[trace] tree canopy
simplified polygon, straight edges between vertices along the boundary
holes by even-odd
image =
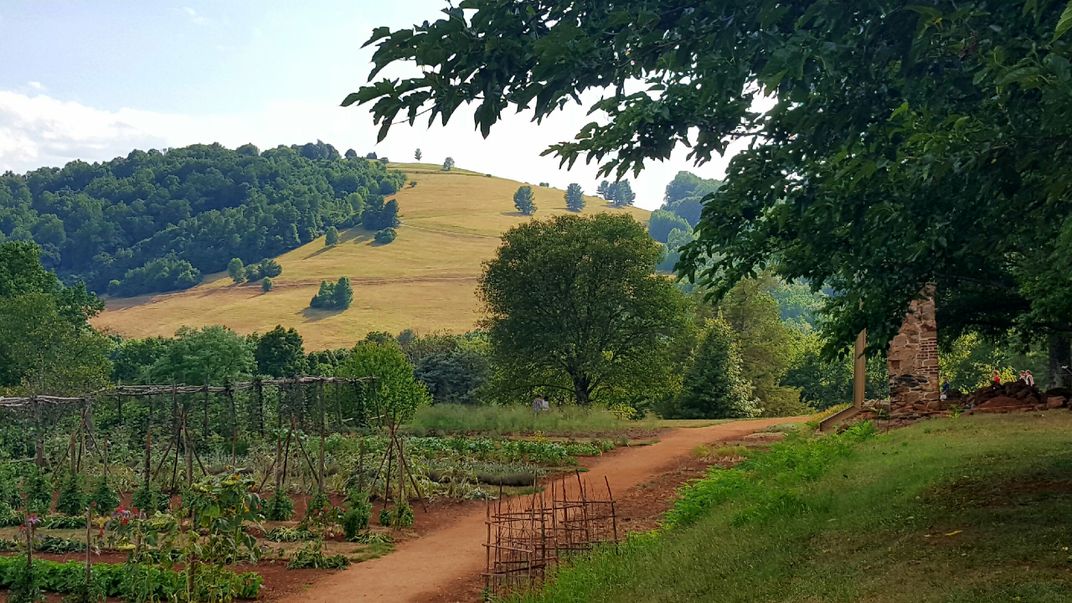
[[[402,29],[376,28],[368,43],[375,45],[373,80],[343,101],[370,103],[382,138],[400,115],[413,122],[419,114],[447,121],[462,104],[475,103],[474,122],[485,137],[507,108],[530,109],[539,121],[592,89],[603,92],[590,108],[602,118],[584,126],[575,138],[547,149],[568,165],[580,158],[601,162],[601,173],[620,177],[687,144],[691,160],[704,164],[735,140],[753,142],[731,160],[724,185],[708,196],[695,240],[682,256],[686,274],[723,294],[738,281],[770,268],[785,279],[835,288],[822,329],[837,348],[866,326],[874,346],[883,347],[899,327],[908,304],[929,284],[937,285],[940,322],[951,332],[971,328],[1072,331],[1072,242],[1072,164],[1071,35],[1054,35],[1067,0],[879,1],[851,5],[818,1],[695,2],[646,0],[624,3],[581,3],[556,0],[525,6],[491,0],[472,0],[445,10],[441,19]],[[382,69],[399,62],[418,64],[420,74],[402,79],[377,78]],[[771,108],[763,113],[754,108],[761,95],[769,95]]]
[[[61,168],[43,168],[20,175],[0,174],[0,238],[38,242],[45,267],[54,270],[65,280],[83,280],[91,290],[126,295],[185,288],[199,283],[202,273],[223,271],[233,257],[249,263],[273,256],[312,240],[330,226],[344,227],[359,223],[365,203],[380,201],[403,186],[404,174],[387,170],[379,161],[343,157],[330,145],[320,142],[260,151],[251,144],[231,150],[214,143],[166,150],[136,151],[104,163],[71,162]]]
[[[565,191],[564,196],[567,209],[571,211],[579,212],[583,210],[586,204],[582,187],[577,183],[570,183]]]
[[[523,224],[508,231],[494,258],[487,263],[479,288],[488,313],[486,323],[496,359],[510,384],[526,393],[542,388],[568,391],[581,405],[602,398],[627,383],[637,392],[649,395],[664,369],[662,363],[682,322],[684,301],[674,284],[654,272],[662,251],[632,217],[601,214],[590,218],[568,215]]]
[[[531,215],[535,213],[537,208],[535,203],[534,194],[531,186],[523,185],[517,189],[513,197],[514,206],[522,215]]]

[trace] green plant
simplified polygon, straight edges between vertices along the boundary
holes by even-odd
[[[386,507],[380,511],[379,516],[379,522],[381,526],[390,527],[392,518],[392,514]]]
[[[315,539],[316,535],[312,532],[306,529],[299,529],[288,527],[278,527],[265,532],[264,539],[274,542],[295,542]]]
[[[96,514],[105,516],[109,515],[119,506],[120,500],[118,493],[111,487],[106,478],[101,478],[97,483],[96,487],[90,495],[90,501],[94,505]]]
[[[169,505],[168,497],[153,485],[146,486],[144,485],[132,494],[132,503],[133,507],[147,512],[154,511],[164,512],[168,511]]]
[[[322,541],[317,540],[297,550],[287,565],[288,569],[302,569],[306,568],[321,569],[339,569],[348,566],[350,562],[345,556],[337,554],[338,555],[324,556],[322,549]]]
[[[52,497],[52,489],[42,471],[36,467],[33,467],[23,480],[23,490],[26,496],[27,502],[27,512],[41,515],[46,514],[50,509]]]
[[[372,506],[367,493],[354,490],[350,492],[347,498],[347,502],[348,508],[342,518],[342,525],[346,539],[353,541],[358,537],[360,533],[368,528],[372,510]]]
[[[35,550],[40,552],[62,554],[64,553],[84,551],[86,547],[85,542],[64,538],[45,535],[35,544]]]
[[[406,501],[401,501],[397,505],[393,514],[392,521],[393,525],[398,528],[408,528],[413,526],[414,520],[413,508]]]
[[[56,508],[58,512],[71,516],[80,516],[84,514],[88,501],[86,494],[83,490],[77,474],[71,473],[63,481],[57,501]]]
[[[293,502],[284,492],[277,490],[269,500],[266,510],[266,518],[272,521],[287,521],[293,516],[294,510]]]
[[[46,529],[76,529],[85,528],[86,524],[85,516],[75,516],[55,514],[51,514],[40,518],[39,528]]]
[[[7,601],[11,603],[35,603],[43,598],[41,592],[41,581],[35,570],[37,564],[30,564],[24,556],[10,558],[16,561],[8,567],[6,579],[0,582],[4,582],[10,591]]]

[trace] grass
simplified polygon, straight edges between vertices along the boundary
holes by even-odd
[[[93,321],[97,327],[130,336],[172,335],[181,325],[198,326],[221,323],[241,333],[264,332],[279,324],[299,330],[308,350],[351,346],[371,331],[463,332],[472,329],[481,315],[475,292],[483,261],[493,256],[503,231],[533,218],[517,215],[511,199],[520,182],[459,170],[445,173],[432,164],[392,164],[407,173],[407,184],[396,194],[403,223],[393,244],[374,246],[371,233],[358,228],[340,232],[340,244],[327,249],[322,237],[277,258],[285,272],[274,280],[274,290],[263,294],[259,284],[234,285],[224,273],[207,276],[203,284],[182,292],[107,300],[106,310]],[[309,310],[308,303],[323,279],[335,280],[344,275],[351,277],[355,292],[354,306],[343,312]],[[534,187],[538,209],[535,219],[566,213],[562,189]],[[626,212],[645,222],[649,212],[638,208],[613,209],[597,197],[588,197],[587,215],[599,212]],[[417,187],[409,188],[409,180],[417,181]]]
[[[473,434],[500,436],[539,434],[546,437],[565,436],[571,437],[624,435],[629,433],[654,432],[656,425],[654,420],[623,420],[607,410],[571,407],[557,408],[535,415],[530,408],[519,406],[470,406],[441,404],[419,408],[412,422],[406,425],[406,432],[416,435]]]
[[[667,518],[668,526],[659,532],[632,538],[619,555],[605,550],[563,568],[543,591],[525,598],[529,601],[948,601],[953,602],[1072,601],[1072,536],[1066,526],[1072,507],[1072,450],[1067,445],[1072,413],[1052,412],[1040,414],[968,417],[930,421],[886,434],[815,436],[795,435],[732,470],[715,470],[710,477],[687,488]]]

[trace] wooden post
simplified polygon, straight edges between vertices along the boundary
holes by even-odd
[[[854,357],[853,405],[855,408],[862,408],[866,393],[866,356],[867,334],[866,330],[861,330],[855,342]]]

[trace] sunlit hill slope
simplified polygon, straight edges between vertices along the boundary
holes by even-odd
[[[371,331],[464,332],[474,327],[482,314],[475,292],[483,261],[492,256],[503,232],[524,221],[566,213],[563,190],[533,186],[538,210],[532,218],[517,214],[511,199],[520,182],[455,169],[448,173],[431,164],[394,164],[418,184],[396,193],[402,221],[396,241],[386,245],[374,245],[371,233],[358,228],[341,232],[339,245],[327,248],[322,237],[276,258],[285,269],[271,292],[263,293],[259,284],[234,285],[225,273],[210,275],[197,287],[179,292],[107,300],[106,310],[94,322],[97,327],[131,337],[171,335],[181,326],[225,325],[241,333],[263,332],[279,324],[299,330],[309,350],[350,346]],[[314,310],[307,307],[321,280],[335,280],[344,275],[351,278],[355,292],[353,305],[345,311]],[[638,208],[614,209],[599,197],[588,197],[584,213],[627,212],[645,223],[649,212]]]

